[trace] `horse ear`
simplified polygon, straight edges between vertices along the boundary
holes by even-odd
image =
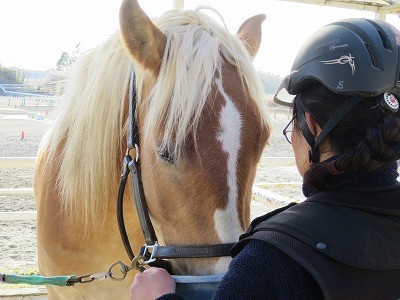
[[[255,57],[259,49],[261,42],[262,35],[262,31],[261,27],[262,23],[266,18],[266,14],[260,14],[252,17],[248,19],[242,24],[238,30],[237,35],[243,40],[245,45],[251,56],[253,58]]]
[[[149,69],[157,75],[159,71],[165,48],[166,42],[166,37],[154,24],[139,5],[137,0],[124,0],[120,9],[120,26],[123,40],[128,50],[135,60],[143,65],[147,69]]]

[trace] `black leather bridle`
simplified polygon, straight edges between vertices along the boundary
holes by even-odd
[[[129,118],[127,140],[127,152],[124,158],[120,186],[119,186],[117,206],[117,219],[120,232],[125,249],[129,257],[132,261],[138,257],[142,258],[146,264],[165,268],[171,272],[171,264],[163,259],[186,258],[201,258],[230,256],[229,251],[235,243],[231,243],[208,245],[180,245],[160,246],[153,226],[150,217],[144,193],[141,175],[141,170],[139,150],[139,131],[137,122],[135,117],[136,103],[135,76],[133,69],[130,80],[129,99]],[[145,241],[145,245],[141,247],[137,257],[132,250],[126,230],[123,213],[123,197],[125,188],[129,173],[132,173],[132,183],[134,195],[134,200]],[[133,159],[130,154],[130,150],[135,150],[135,158]]]

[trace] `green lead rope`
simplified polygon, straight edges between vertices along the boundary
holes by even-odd
[[[70,286],[77,284],[89,283],[95,280],[101,280],[109,278],[113,280],[120,281],[125,279],[129,271],[132,270],[142,271],[145,270],[146,262],[146,257],[142,256],[136,256],[132,261],[130,265],[125,265],[122,261],[117,261],[112,264],[107,272],[86,275],[80,276],[75,275],[47,277],[38,275],[32,275],[28,276],[12,274],[8,275],[0,273],[0,283],[18,284],[41,285]]]
[[[10,275],[0,274],[0,283],[2,282],[12,284],[18,284],[41,285],[48,285],[65,286],[69,286],[75,284],[78,279],[77,275],[67,276],[63,276],[47,277],[36,275],[27,276],[19,275]]]

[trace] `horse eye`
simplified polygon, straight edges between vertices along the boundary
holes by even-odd
[[[158,149],[157,152],[158,156],[165,161],[172,164],[176,162],[175,161],[174,157],[167,148],[163,148],[165,149]]]

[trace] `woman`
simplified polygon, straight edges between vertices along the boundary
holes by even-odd
[[[308,199],[300,204],[292,204],[254,220],[249,229],[230,252],[234,258],[227,273],[214,294],[214,299],[400,299],[400,291],[400,187],[397,181],[397,161],[400,157],[400,118],[398,97],[400,97],[399,64],[400,34],[395,28],[385,22],[362,19],[349,19],[327,25],[311,37],[299,52],[293,64],[291,73],[282,83],[275,98],[275,102],[293,107],[293,118],[284,131],[286,138],[292,144],[298,169],[303,178],[303,192]],[[131,289],[133,299],[180,299],[180,295],[174,294],[175,285],[172,279],[164,270],[152,268],[136,277]]]

